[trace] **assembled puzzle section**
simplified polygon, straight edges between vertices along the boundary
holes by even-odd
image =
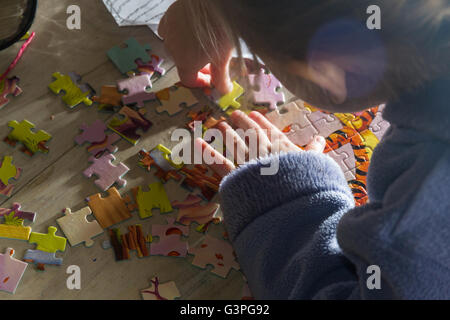
[[[227,242],[212,237],[208,235],[206,235],[202,243],[198,247],[189,249],[189,254],[195,255],[192,264],[203,269],[205,269],[208,264],[213,266],[211,272],[223,278],[227,277],[231,269],[239,270],[240,269],[239,265],[235,259],[235,255],[232,246]]]
[[[58,94],[62,91],[64,91],[63,102],[71,109],[75,107],[81,103],[83,103],[87,106],[89,106],[93,103],[90,97],[93,96],[93,92],[90,86],[86,84],[78,84],[78,81],[82,79],[80,76],[73,72],[68,75],[63,75],[58,72],[51,74],[56,80],[49,85],[49,88],[53,93]]]
[[[143,300],[174,300],[181,297],[180,293],[174,281],[164,283],[160,284],[158,277],[153,277],[151,280],[151,285],[149,288],[141,290],[141,293]]]
[[[125,74],[138,68],[136,60],[140,59],[141,63],[147,63],[150,61],[150,57],[147,51],[152,50],[149,44],[142,45],[134,38],[130,38],[125,41],[126,46],[125,48],[121,48],[117,46],[114,47],[107,52],[107,55],[115,65],[119,69],[121,73]]]
[[[18,96],[22,93],[22,89],[16,84],[18,84],[20,80],[16,77],[11,77],[13,78],[9,78],[2,80],[0,80],[0,110],[8,104],[9,102],[8,96],[10,95],[14,97]]]
[[[109,230],[110,243],[114,250],[115,260],[118,261],[126,260],[130,259],[130,255],[129,251],[135,250],[139,258],[146,257],[150,255],[146,242],[146,238],[144,235],[141,225],[132,225],[128,227],[128,234],[121,234],[119,228],[114,228]]]
[[[11,179],[17,180],[20,176],[22,169],[16,167],[12,162],[13,158],[9,156],[5,156],[0,163],[0,194],[4,195],[8,197],[13,193],[14,187],[10,182]]]
[[[159,255],[177,257],[186,257],[188,250],[188,242],[180,240],[182,236],[187,237],[189,233],[189,229],[187,226],[175,225],[175,218],[167,218],[167,225],[152,225],[152,234],[153,240],[151,244],[150,249],[151,255]],[[159,241],[155,241],[155,237],[159,237]]]
[[[56,220],[62,231],[68,239],[71,246],[74,246],[83,242],[84,242],[86,247],[91,247],[94,243],[93,238],[103,233],[103,230],[96,220],[90,221],[87,220],[87,216],[91,215],[92,213],[91,209],[88,206],[82,209],[73,213],[70,208],[66,208],[64,211],[65,216],[60,218]]]
[[[170,116],[175,115],[184,110],[181,106],[185,106],[188,108],[192,107],[198,103],[197,98],[192,94],[191,90],[185,87],[181,83],[177,83],[170,87],[157,92],[156,95],[157,99],[159,100],[160,106],[156,107],[157,113],[161,113],[166,112]]]
[[[120,187],[126,186],[126,180],[122,179],[122,178],[130,169],[121,162],[117,165],[113,165],[112,162],[116,159],[112,154],[107,153],[99,158],[92,157],[88,159],[93,164],[82,173],[89,178],[93,175],[96,175],[100,179],[95,180],[95,184],[103,191],[105,191],[109,188],[116,183]]]
[[[18,260],[13,257],[15,252],[13,248],[7,248],[5,254],[0,254],[0,291],[5,291],[14,294],[23,275],[24,274],[28,264],[25,262]]]
[[[123,138],[132,144],[135,145],[141,137],[137,132],[140,128],[143,132],[147,132],[152,126],[152,122],[145,118],[144,115],[128,107],[123,107],[119,112],[120,118],[113,118],[108,124],[108,128],[109,128],[118,134]]]
[[[130,210],[135,209],[131,204],[131,200],[128,196],[126,197],[122,197],[115,187],[111,187],[107,192],[108,196],[104,198],[100,194],[96,194],[89,197],[87,199],[88,204],[101,227],[105,229],[132,217]]]
[[[24,146],[21,151],[31,156],[32,156],[37,152],[47,153],[50,151],[46,145],[46,143],[53,137],[48,133],[42,130],[37,132],[33,132],[35,125],[28,121],[29,120],[24,120],[20,123],[14,120],[9,122],[7,125],[13,129],[10,133],[4,140],[5,142],[14,147],[18,143],[16,142],[21,142]]]

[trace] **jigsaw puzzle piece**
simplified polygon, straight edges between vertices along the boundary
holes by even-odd
[[[18,141],[22,143],[25,147],[21,150],[31,156],[36,152],[40,151],[44,153],[48,153],[49,149],[45,144],[50,140],[52,136],[45,131],[41,130],[35,133],[31,130],[35,127],[30,121],[24,120],[20,123],[14,120],[9,122],[8,126],[14,129],[11,132],[4,140],[6,142],[12,146],[15,146]]]
[[[200,268],[205,269],[207,265],[213,265],[211,272],[223,278],[227,277],[231,269],[239,270],[240,267],[236,260],[232,246],[227,242],[214,238],[208,235],[206,235],[201,245],[195,248],[189,248],[189,254],[195,255],[192,264]]]
[[[120,140],[120,136],[115,133],[111,133],[113,134],[108,134],[104,140],[100,142],[92,143],[87,149],[87,151],[95,157],[97,158],[101,156],[103,153],[107,151],[112,154],[118,151],[118,147],[113,145],[115,143]]]
[[[2,162],[0,162],[0,194],[3,194],[7,196],[10,196],[13,190],[13,186],[10,185],[9,182],[10,179],[14,179],[17,180],[20,176],[22,169],[18,168],[12,164],[13,158],[9,156],[5,156]]]
[[[171,218],[167,218],[168,225],[152,225],[152,233],[153,239],[155,236],[160,238],[158,242],[152,242],[150,248],[151,255],[158,255],[178,257],[186,257],[188,250],[188,242],[180,240],[181,236],[188,236],[189,230],[188,226],[183,226],[175,225],[175,219]]]
[[[227,111],[228,108],[238,109],[242,106],[241,105],[237,100],[239,98],[244,94],[244,88],[239,85],[236,81],[233,81],[233,88],[231,92],[227,94],[224,95],[217,100],[217,103],[219,106],[223,111]]]
[[[75,142],[79,145],[81,145],[86,142],[92,143],[96,143],[104,141],[106,139],[106,135],[105,131],[107,130],[107,126],[105,124],[102,120],[96,120],[95,122],[90,125],[84,124],[79,129],[83,131],[83,133],[75,137]]]
[[[185,200],[181,202],[179,201],[175,201],[172,203],[172,207],[179,209],[176,221],[184,225],[189,225],[193,222],[200,224],[205,224],[210,222],[216,219],[215,215],[219,209],[219,204],[215,203],[209,203],[205,205],[201,205],[202,198],[193,194],[189,194]]]
[[[98,235],[103,233],[103,230],[100,226],[96,220],[90,222],[87,220],[87,216],[92,214],[90,207],[86,207],[74,213],[73,214],[70,208],[66,208],[64,212],[65,216],[56,220],[60,227],[63,232],[67,238],[71,246],[74,246],[80,243],[84,242],[86,247],[91,247],[94,243],[93,238]]]
[[[176,171],[183,166],[183,164],[177,165],[172,161],[171,156],[171,151],[162,145],[159,145],[150,152],[148,152],[144,149],[139,152],[139,165],[149,171],[151,170],[151,167],[155,167],[157,170],[155,176],[159,178],[163,183],[167,182],[171,178],[177,181],[181,180],[182,176]]]
[[[63,259],[61,258],[56,258],[55,252],[51,253],[38,250],[32,250],[28,249],[25,253],[23,260],[29,263],[33,263],[37,265],[38,270],[44,271],[45,269],[45,265],[55,265],[59,266],[62,265]]]
[[[126,48],[121,48],[117,46],[114,47],[107,52],[107,55],[120,71],[120,72],[124,74],[137,68],[136,60],[139,59],[144,63],[148,63],[150,61],[150,57],[147,52],[152,49],[149,44],[141,45],[139,43],[135,38],[130,38],[125,41]]]
[[[126,180],[122,179],[122,178],[130,169],[121,162],[117,165],[113,165],[112,163],[116,158],[112,155],[107,153],[99,158],[92,157],[88,160],[93,163],[93,164],[82,173],[89,178],[93,175],[99,176],[99,179],[95,180],[95,184],[103,191],[105,191],[109,188],[116,182],[120,187],[126,186]]]
[[[34,222],[36,216],[36,212],[26,212],[21,210],[21,204],[19,203],[13,203],[12,208],[8,209],[4,208],[0,208],[0,216],[7,216],[14,212],[14,217],[25,220],[30,220],[28,221]]]
[[[105,85],[101,87],[101,94],[98,98],[98,96],[94,96],[92,97],[92,101],[103,105],[107,105],[113,107],[122,107],[122,98],[124,94],[119,92],[116,86],[109,85]]]
[[[209,201],[215,196],[218,191],[220,183],[222,178],[218,175],[216,173],[212,173],[212,175],[208,175],[208,168],[203,165],[195,165],[192,169],[185,167],[179,170],[186,176],[181,185],[185,188],[192,192],[194,188],[198,187],[201,191],[202,196]]]
[[[15,252],[13,248],[7,248],[5,254],[0,254],[0,291],[5,291],[14,294],[23,275],[26,269],[28,264],[22,261],[18,260],[13,257]]]
[[[388,121],[384,120],[383,116],[382,116],[385,105],[382,105],[378,107],[378,111],[376,113],[375,117],[369,127],[370,131],[374,133],[380,142],[387,131],[390,127],[390,123]]]
[[[91,196],[87,199],[89,207],[90,207],[96,219],[102,228],[105,229],[113,225],[121,222],[132,217],[129,207],[126,205],[132,202],[129,197],[122,197],[116,188],[112,187],[106,192],[110,195],[106,198],[102,198],[101,194],[96,194]]]
[[[167,282],[162,284],[159,283],[158,277],[154,277],[151,281],[151,285],[149,288],[141,290],[141,293],[143,300],[174,300],[181,297],[180,293],[174,281]]]
[[[109,128],[121,136],[126,140],[135,145],[141,137],[140,135],[135,132],[140,128],[143,132],[147,132],[151,127],[152,123],[144,117],[141,113],[137,112],[132,109],[128,107],[123,107],[119,112],[120,115],[123,116],[123,119],[115,118],[110,121],[108,125]]]
[[[183,86],[179,83],[178,83],[170,87],[157,92],[156,96],[160,103],[160,106],[156,107],[156,111],[159,113],[167,112],[170,117],[182,111],[181,106],[185,106],[188,108],[195,105],[199,102],[193,94],[192,94],[191,90]]]
[[[8,78],[0,81],[0,110],[4,107],[9,103],[9,99],[6,97],[9,95],[13,95],[11,96],[16,97],[22,93],[22,89],[17,85],[20,80],[16,77],[11,77],[13,78]]]
[[[149,256],[149,252],[147,248],[146,242],[143,231],[141,225],[133,225],[128,227],[129,232],[123,236],[118,228],[109,230],[110,242],[111,246],[113,247],[116,261],[128,260],[130,257],[129,251],[134,250],[136,251],[139,258],[145,257]]]
[[[133,193],[137,204],[140,218],[144,219],[152,216],[152,209],[156,208],[160,208],[160,213],[167,213],[173,210],[163,185],[161,182],[156,182],[148,185],[149,191],[145,192],[141,186],[133,189]]]
[[[266,118],[273,124],[282,132],[289,132],[289,126],[295,125],[298,129],[301,129],[312,126],[312,124],[307,117],[311,114],[311,111],[305,108],[304,109],[302,105],[298,105],[295,101],[285,105],[278,109],[273,111],[266,114]]]
[[[156,55],[152,54],[151,57],[151,62],[147,63],[142,62],[140,59],[136,60],[138,67],[137,69],[140,74],[147,74],[151,77],[155,72],[159,73],[160,76],[164,76],[166,71],[165,69],[161,67],[161,66],[164,61],[165,60]]]
[[[49,226],[47,234],[32,232],[29,238],[29,243],[33,244],[34,243],[38,245],[36,249],[42,251],[51,253],[55,253],[57,251],[65,251],[66,243],[66,238],[55,235],[57,230],[57,227]]]
[[[149,74],[144,74],[142,75],[134,76],[130,78],[118,81],[117,86],[120,91],[126,91],[126,94],[122,98],[123,104],[127,105],[131,104],[135,104],[139,107],[143,107],[146,100],[147,101],[156,99],[155,93],[147,91],[152,87],[152,85]]]
[[[261,68],[259,73],[255,75],[253,74],[249,75],[249,80],[250,84],[254,87],[258,87],[258,91],[253,91],[253,102],[256,104],[261,104],[268,105],[270,110],[275,110],[279,104],[284,104],[285,100],[284,93],[280,91],[282,88],[282,83],[271,74],[267,74],[263,68]]]
[[[68,74],[74,84],[84,93],[88,92],[88,97],[91,98],[94,96],[95,96],[96,92],[88,83],[81,83],[81,81],[82,77],[78,74],[74,72],[69,72]]]
[[[72,81],[71,75],[63,75],[58,72],[51,74],[56,80],[49,84],[49,88],[53,93],[58,94],[62,91],[64,91],[63,101],[69,108],[73,108],[79,104],[84,103],[87,107],[93,104],[92,100],[90,99],[91,93],[90,91],[84,92],[77,84]]]

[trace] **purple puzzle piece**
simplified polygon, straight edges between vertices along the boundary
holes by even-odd
[[[5,254],[0,254],[0,291],[5,291],[14,294],[15,291],[28,265],[28,264],[22,261],[18,260],[13,257],[14,253],[14,249],[8,247]]]
[[[285,98],[284,93],[278,91],[283,87],[279,80],[276,79],[274,75],[265,73],[264,69],[260,69],[259,74],[255,75],[249,75],[249,79],[251,86],[259,86],[259,91],[254,91],[253,96],[254,103],[259,104],[269,104],[269,110],[276,110],[278,103],[285,103]]]
[[[21,211],[21,204],[17,203],[13,203],[13,204],[12,208],[8,209],[4,208],[0,208],[0,216],[8,215],[12,212],[14,211],[15,212],[14,216],[19,218],[21,219],[28,220],[32,222],[34,222],[36,215],[36,213],[31,212],[27,212]]]
[[[117,84],[118,89],[121,91],[127,90],[127,94],[122,97],[123,103],[127,105],[136,103],[139,106],[144,106],[144,102],[147,101],[156,99],[155,93],[145,91],[153,86],[152,85],[149,74],[143,74],[141,75],[132,77],[128,79],[118,81]]]
[[[120,140],[120,136],[116,133],[112,133],[112,134],[107,135],[105,139],[104,140],[99,142],[93,143],[87,148],[88,152],[97,158],[104,152],[108,150],[110,154],[117,152],[118,148],[119,147],[112,145],[115,143]]]
[[[100,178],[95,181],[95,184],[103,191],[105,191],[111,187],[115,182],[121,187],[126,186],[126,180],[121,178],[129,171],[129,168],[122,163],[120,163],[116,166],[111,163],[117,158],[108,153],[99,158],[92,157],[88,160],[93,163],[93,164],[82,173],[89,178],[94,174]]]
[[[16,84],[20,81],[18,77],[13,77],[0,81],[0,86],[1,90],[0,93],[0,110],[9,103],[9,99],[6,97],[9,95],[16,97],[22,93],[22,89]],[[3,81],[3,86],[2,84]]]
[[[107,128],[107,127],[105,123],[101,120],[96,120],[95,122],[90,125],[83,124],[80,128],[83,132],[83,133],[75,137],[75,142],[80,145],[81,145],[85,142],[94,143],[98,143],[104,141],[106,138],[105,130],[106,132]]]
[[[80,75],[75,72],[69,72],[68,75],[71,79],[74,84],[84,93],[89,92],[89,93],[88,97],[90,98],[96,94],[96,92],[88,83],[84,83],[80,84],[81,79],[82,79]]]
[[[180,239],[182,235],[187,236],[189,232],[189,227],[185,226],[175,225],[175,218],[167,218],[168,225],[152,225],[152,236],[156,236],[159,237],[159,242],[152,242],[150,248],[151,255],[175,256],[176,257],[186,257],[188,250],[188,242],[182,241]]]
[[[165,73],[167,71],[163,68],[161,66],[164,61],[165,60],[155,55],[151,55],[151,62],[147,63],[143,63],[141,59],[136,60],[136,64],[138,65],[138,70],[139,70],[141,74],[149,74],[151,77],[155,71],[156,72],[159,73],[162,77]]]

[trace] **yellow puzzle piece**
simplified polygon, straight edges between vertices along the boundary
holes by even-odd
[[[58,72],[51,74],[56,80],[49,85],[49,89],[56,94],[59,94],[62,89],[65,93],[63,101],[69,108],[73,108],[79,104],[83,103],[87,106],[92,105],[92,101],[89,97],[90,92],[84,92],[72,81],[71,77],[67,75],[63,75]]]
[[[18,172],[17,168],[12,164],[12,162],[13,158],[9,156],[5,156],[3,160],[0,165],[0,180],[6,187],[9,183],[9,179],[16,177]]]
[[[237,109],[241,107],[241,105],[237,100],[239,97],[243,95],[244,91],[243,87],[242,87],[235,81],[233,81],[233,90],[229,93],[223,96],[219,99],[218,104],[223,111],[225,111],[230,107]]]
[[[133,189],[133,194],[134,192],[136,202],[138,205],[139,215],[142,219],[147,218],[152,216],[152,208],[159,208],[161,213],[167,213],[172,211],[173,209],[165,191],[163,184],[160,182],[156,182],[148,186],[150,191],[146,192],[143,191],[141,186]]]
[[[48,234],[45,234],[32,232],[29,238],[29,243],[37,243],[37,250],[46,251],[44,252],[54,253],[59,250],[64,252],[66,244],[66,238],[58,236],[54,236],[58,228],[51,226],[48,229]]]

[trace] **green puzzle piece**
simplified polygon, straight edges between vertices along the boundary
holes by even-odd
[[[58,228],[51,226],[48,229],[48,234],[44,234],[40,233],[32,232],[29,239],[29,243],[37,243],[37,250],[43,251],[51,253],[55,253],[57,251],[64,251],[66,244],[66,238],[58,236],[54,236]]]
[[[124,74],[137,68],[138,67],[135,61],[139,58],[143,63],[147,63],[150,61],[150,57],[147,52],[152,49],[149,44],[140,45],[138,41],[133,38],[131,38],[125,41],[127,48],[121,48],[117,46],[114,47],[107,52],[107,55],[118,68]]]
[[[48,133],[42,130],[35,133],[31,130],[35,127],[30,121],[24,120],[20,123],[14,120],[9,122],[8,126],[14,129],[7,137],[9,140],[22,142],[27,149],[33,154],[39,151],[46,153],[48,152],[48,148],[45,145],[46,142],[51,139],[52,136]]]
[[[83,103],[87,106],[92,105],[92,101],[89,97],[90,92],[84,92],[72,81],[71,77],[67,75],[63,75],[58,72],[51,74],[56,80],[49,85],[49,89],[56,94],[59,94],[62,89],[65,93],[62,100],[69,108],[73,108],[79,104]]]
[[[16,177],[17,175],[17,169],[12,163],[13,158],[9,156],[5,156],[1,164],[0,169],[0,180],[6,187],[9,183],[9,180]]]
[[[148,186],[150,191],[146,192],[143,191],[141,186],[137,187],[136,200],[138,206],[139,214],[142,219],[147,218],[152,216],[152,208],[159,208],[161,213],[167,213],[173,210],[163,185],[161,182],[156,182]]]

